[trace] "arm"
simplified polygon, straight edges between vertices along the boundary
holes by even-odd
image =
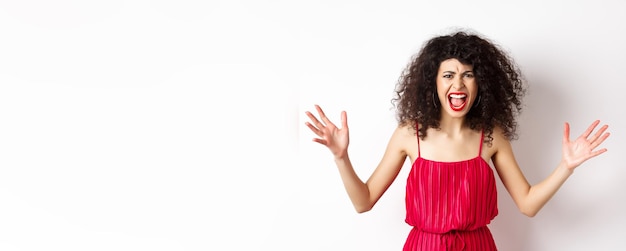
[[[326,146],[332,153],[346,191],[347,192],[356,211],[359,213],[367,212],[373,207],[397,176],[406,158],[406,154],[401,144],[403,135],[406,131],[406,128],[398,127],[393,134],[388,144],[385,152],[381,161],[367,182],[363,182],[355,172],[348,155],[347,150],[349,142],[347,120],[347,116],[345,112],[341,113],[342,128],[337,128],[326,116],[319,106],[316,106],[321,122],[313,115],[309,112],[306,112],[312,123],[305,123],[318,137],[312,140]]]
[[[522,213],[530,217],[535,216],[538,212],[553,196],[564,183],[573,173],[574,169],[579,166],[585,161],[606,152],[606,148],[594,151],[609,135],[609,133],[604,133],[608,127],[607,125],[602,126],[597,132],[590,137],[591,134],[600,121],[595,121],[586,131],[573,142],[569,138],[569,124],[566,123],[563,138],[562,155],[562,159],[558,165],[550,175],[542,181],[536,184],[531,186],[526,179],[520,169],[515,159],[510,143],[503,135],[501,130],[494,131],[494,146],[496,146],[496,151],[492,158],[495,167],[505,187]]]

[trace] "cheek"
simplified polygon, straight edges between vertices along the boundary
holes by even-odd
[[[445,97],[447,93],[447,89],[443,86],[438,86],[437,89],[437,94],[440,98],[445,99]]]
[[[443,83],[438,81],[436,84],[437,92],[437,93],[441,94],[441,93],[445,94],[446,93],[449,86],[447,86],[447,85]]]
[[[471,94],[473,94],[474,95],[478,93],[478,89],[479,89],[477,84],[474,82],[470,82],[472,83],[469,83],[465,86],[470,90]]]

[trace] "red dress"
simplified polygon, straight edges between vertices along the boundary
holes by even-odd
[[[476,251],[490,251],[497,250],[492,236],[487,226],[498,213],[496,187],[493,170],[481,156],[484,134],[481,137],[478,155],[474,158],[468,160],[451,162],[444,162],[429,160],[422,158],[419,152],[419,136],[418,140],[418,157],[413,164],[407,180],[406,193],[406,222],[413,227],[404,245],[404,251],[436,251],[453,250]]]

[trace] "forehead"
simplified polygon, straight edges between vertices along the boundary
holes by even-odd
[[[459,60],[452,58],[453,59],[449,59],[442,61],[439,67],[439,72],[451,71],[454,72],[461,72],[472,71],[474,67],[470,64],[462,64]]]

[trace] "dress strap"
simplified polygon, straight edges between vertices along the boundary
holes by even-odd
[[[481,131],[480,143],[478,157],[481,157],[482,153],[482,149],[484,140],[484,129],[482,130]]]
[[[419,128],[419,124],[416,119],[416,135],[418,147],[418,158],[422,157],[421,156],[420,145]]]

